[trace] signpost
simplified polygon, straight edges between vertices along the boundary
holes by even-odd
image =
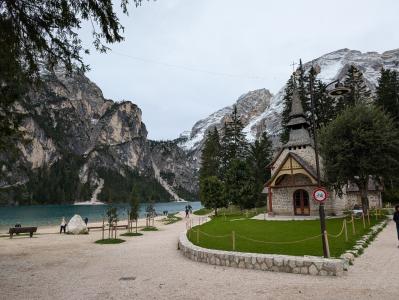
[[[327,190],[321,187],[317,187],[313,192],[313,199],[318,202],[320,203],[324,203],[326,200],[328,196],[328,194]]]
[[[326,200],[328,197],[328,193],[326,189],[322,187],[318,187],[313,191],[312,195],[314,200],[319,203],[319,207],[320,219],[322,234],[322,240],[324,257],[328,258],[330,255],[329,247],[328,242],[328,238],[327,234],[325,221],[324,204]]]

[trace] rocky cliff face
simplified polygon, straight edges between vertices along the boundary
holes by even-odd
[[[381,67],[388,69],[394,69],[399,71],[399,49],[388,51],[381,54],[374,52],[363,53],[359,51],[346,49],[342,49],[322,56],[304,64],[305,71],[308,71],[312,65],[320,67],[320,72],[318,78],[327,83],[337,79],[342,79],[350,65],[356,65],[363,73],[370,90],[375,91]],[[281,129],[281,115],[283,108],[283,100],[285,85],[274,95],[264,89],[251,92],[240,97],[236,104],[240,113],[243,117],[247,139],[253,141],[260,136],[261,132],[268,132],[275,140],[278,143],[277,135]],[[183,140],[180,144],[182,148],[193,153],[194,158],[198,159],[205,134],[209,129],[215,126],[220,127],[227,115],[231,113],[232,107],[226,107],[212,114],[208,117],[195,123],[190,131],[182,133],[180,138]],[[246,107],[241,111],[240,107]]]
[[[242,122],[246,126],[252,122],[252,120],[267,110],[270,106],[273,95],[266,89],[260,89],[258,90],[254,90],[240,96],[234,104],[223,108],[210,115],[210,116],[195,123],[191,130],[182,133],[176,141],[182,149],[189,153],[190,159],[198,169],[199,167],[199,159],[201,150],[204,142],[204,138],[209,130],[215,127],[221,129],[227,117],[232,113],[234,105],[237,107],[238,114],[241,115]]]
[[[119,177],[126,181],[123,186],[123,196],[127,196],[132,185],[131,181],[137,180],[142,183],[144,177],[146,184],[157,184],[152,157],[158,158],[151,149],[147,140],[147,131],[142,119],[141,110],[130,101],[116,102],[104,98],[100,89],[84,75],[76,74],[68,78],[61,72],[43,75],[43,85],[29,93],[27,103],[17,103],[15,109],[23,116],[20,128],[21,136],[17,141],[13,152],[0,153],[0,202],[40,202],[42,198],[51,197],[63,198],[43,200],[45,202],[69,202],[79,200],[88,200],[103,179],[105,188],[99,195],[102,200],[123,200],[112,192],[116,187],[112,179]],[[160,183],[154,188],[158,194],[147,195],[152,199],[165,201],[173,198]],[[39,185],[46,181],[48,186],[41,186],[45,191],[36,190],[33,185],[37,178]],[[177,175],[175,186],[185,191],[184,183],[180,183]],[[168,166],[168,172],[176,167],[171,162]],[[173,148],[168,155],[173,155]],[[167,199],[156,199],[162,197]]]

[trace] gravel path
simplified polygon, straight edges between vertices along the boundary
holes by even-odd
[[[399,250],[396,246],[394,223],[390,223],[360,258],[356,259],[355,264],[344,277],[318,277],[221,267],[198,263],[186,259],[176,250],[178,234],[185,229],[185,221],[169,225],[158,225],[161,230],[156,232],[147,232],[141,237],[126,237],[127,242],[117,245],[97,245],[92,242],[101,237],[101,232],[91,232],[90,235],[76,236],[53,234],[40,235],[36,238],[0,238],[0,299],[223,299],[303,299],[398,299],[399,257]]]

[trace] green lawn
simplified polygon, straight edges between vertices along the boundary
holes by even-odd
[[[201,208],[201,209],[194,211],[193,214],[198,215],[206,215],[212,212],[212,210],[205,208]]]
[[[311,237],[316,236],[320,234],[320,224],[318,220],[300,221],[273,221],[253,220],[249,219],[243,214],[230,215],[214,217],[211,221],[199,226],[194,227],[189,231],[187,235],[191,242],[202,247],[207,248],[232,251],[232,231],[235,231],[236,239],[235,243],[236,251],[245,252],[297,255],[301,256],[305,255],[322,256],[321,237],[294,244],[269,244],[256,242],[247,240],[241,237],[268,242],[289,242],[301,240]],[[360,219],[355,221],[356,234],[352,235],[352,225],[348,223],[348,242],[345,241],[345,235],[343,234],[337,238],[329,237],[330,251],[332,257],[338,257],[347,250],[353,248],[356,241],[370,229],[366,219],[366,229],[363,228],[363,221]],[[343,224],[343,218],[327,220],[327,230],[329,234],[336,235],[340,232]],[[374,217],[370,219],[372,226],[381,221],[382,218],[377,221]],[[200,228],[199,243],[197,243],[197,229]]]
[[[222,208],[218,209],[218,215],[226,215],[237,214],[244,213],[242,214],[247,215],[250,217],[257,215],[257,214],[265,212],[266,208],[264,207],[260,207],[241,211],[238,207],[232,205],[227,208]],[[198,210],[193,212],[194,215],[201,215],[199,216],[210,214],[214,214],[214,210],[205,208],[202,208]]]

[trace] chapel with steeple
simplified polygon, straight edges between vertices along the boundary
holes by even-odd
[[[306,118],[303,107],[297,89],[294,87],[291,106],[291,110],[289,116],[289,121],[286,125],[289,130],[289,140],[285,143],[269,165],[271,177],[265,184],[268,202],[268,213],[274,215],[299,215],[306,216],[319,214],[319,204],[312,199],[312,193],[318,184],[317,179],[315,152],[313,141],[309,131],[310,125]],[[361,203],[360,195],[356,187],[349,184],[344,188],[341,198],[334,191],[329,191],[329,196],[325,204],[325,210],[327,215],[341,215],[345,209],[352,209],[354,205]],[[370,207],[381,207],[381,192],[375,184],[370,181],[369,188],[369,199]],[[323,166],[321,158],[320,161],[320,174],[323,182]]]

